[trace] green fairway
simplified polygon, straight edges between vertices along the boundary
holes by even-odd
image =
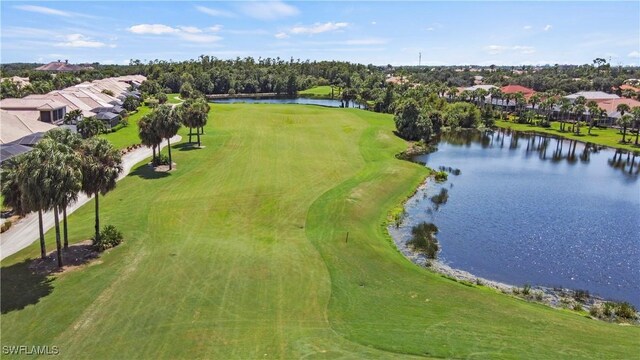
[[[167,103],[172,104],[177,104],[182,102],[182,99],[180,98],[180,94],[176,93],[169,93],[171,94],[167,94]]]
[[[327,98],[331,99],[331,86],[325,85],[327,86],[318,86],[314,87],[304,90],[298,92],[298,95],[302,96],[313,97]],[[340,89],[336,87],[334,89],[334,98],[337,98],[340,94]]]
[[[128,126],[121,128],[115,132],[101,135],[100,136],[105,138],[111,142],[117,149],[122,149],[135,144],[139,144],[140,140],[138,134],[138,121],[145,115],[151,111],[151,109],[145,105],[141,105],[136,112],[128,117]]]
[[[517,131],[531,131],[565,137],[566,138],[583,142],[588,142],[620,149],[635,151],[640,151],[640,147],[634,145],[635,138],[635,134],[631,134],[630,129],[627,130],[626,141],[632,140],[624,144],[620,143],[622,136],[621,132],[616,129],[610,128],[604,128],[602,129],[594,127],[590,135],[588,133],[588,126],[582,126],[580,130],[580,136],[570,132],[560,132],[560,122],[551,122],[551,127],[547,128],[525,124],[520,124],[508,121],[497,120],[495,123],[497,127],[506,128],[510,128]],[[566,124],[566,128],[570,129],[571,124]]]
[[[640,328],[590,320],[573,312],[556,310],[510,297],[485,288],[464,286],[414,265],[397,251],[386,231],[387,212],[412,193],[428,173],[425,167],[393,157],[408,145],[394,135],[393,116],[354,109],[335,109],[302,105],[214,104],[202,139],[205,149],[193,149],[184,142],[173,145],[173,159],[178,168],[169,174],[156,174],[142,163],[110,193],[101,200],[101,224],[115,224],[125,235],[125,242],[90,265],[58,276],[52,281],[28,273],[24,259],[39,256],[37,243],[2,262],[2,303],[1,328],[3,345],[58,345],[62,358],[172,358],[252,359],[283,358],[396,358],[400,355],[466,358],[630,358],[640,353]],[[93,202],[70,215],[70,239],[75,243],[89,238],[93,230]],[[49,250],[54,249],[53,231],[46,233]]]

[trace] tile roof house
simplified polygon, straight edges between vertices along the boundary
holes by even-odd
[[[21,118],[19,112],[18,114],[3,110],[0,110],[0,119],[2,123],[0,127],[0,144],[8,144],[19,140],[29,135],[36,133],[43,133],[57,127],[55,125],[23,117]]]
[[[536,93],[535,90],[519,85],[508,85],[501,88],[501,91],[506,94],[514,94],[520,92],[524,95],[526,99],[529,99],[532,95]]]
[[[620,112],[617,111],[617,106],[621,104],[627,104],[631,108],[640,107],[640,101],[632,99],[626,98],[617,98],[619,99],[595,100],[600,108],[606,111],[609,118],[616,119],[620,118],[621,116]]]
[[[94,68],[90,66],[69,64],[67,60],[63,61],[59,60],[58,61],[49,63],[36,68],[34,69],[40,71],[63,72],[74,71],[91,70]]]
[[[614,94],[610,94],[600,91],[581,91],[564,97],[574,102],[578,97],[583,96],[587,101],[592,100],[605,100],[616,99],[621,98]]]
[[[8,98],[6,99],[0,100],[0,109],[10,112],[22,118],[28,118],[34,120],[38,120],[42,122],[56,124],[62,123],[65,115],[67,106],[63,103],[55,100],[47,99],[32,99],[24,98],[22,99]]]

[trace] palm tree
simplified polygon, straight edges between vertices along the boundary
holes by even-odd
[[[626,132],[628,127],[631,123],[633,119],[630,115],[626,114],[622,116],[617,120],[617,124],[623,129],[623,137],[621,142],[624,143],[626,142]]]
[[[507,112],[508,110],[508,109],[510,101],[514,99],[514,95],[510,93],[507,93],[503,95],[504,103],[506,103],[506,107],[505,105],[504,108]]]
[[[590,136],[592,128],[595,124],[595,119],[597,115],[598,117],[600,113],[600,109],[598,105],[595,101],[591,100],[586,104],[587,108],[588,108],[590,121],[589,126],[588,133]]]
[[[539,93],[535,93],[529,98],[529,102],[531,105],[533,110],[536,111],[536,105],[541,103],[542,99],[541,94]]]
[[[631,110],[629,105],[624,103],[621,103],[617,105],[616,109],[619,113],[620,112],[621,117],[623,116]]]
[[[447,95],[450,100],[452,100],[456,97],[458,93],[458,89],[457,88],[452,86],[453,87],[449,87],[447,91]]]
[[[102,138],[92,138],[83,142],[80,151],[82,158],[81,166],[82,172],[82,191],[88,195],[95,197],[95,242],[99,241],[99,194],[103,195],[115,188],[117,179],[122,169],[122,159],[120,151],[114,148],[112,144],[107,140]]]
[[[172,170],[172,162],[170,138],[176,135],[181,125],[180,120],[175,111],[173,111],[172,107],[167,105],[161,105],[154,112],[154,126],[161,137],[167,139],[169,163],[169,170]]]
[[[581,104],[575,102],[571,110],[576,114],[576,120],[572,129],[572,132],[575,128],[576,134],[577,135],[579,135],[580,129],[580,121],[585,111],[585,105]]]
[[[152,163],[155,164],[156,162],[156,147],[159,146],[163,139],[159,134],[153,123],[154,119],[152,114],[147,114],[141,118],[138,122],[138,134],[142,144],[148,147],[151,147],[153,152]]]
[[[77,134],[72,132],[68,129],[53,129],[46,133],[44,137],[57,142],[57,143],[65,145],[74,151],[79,151],[80,146],[82,143],[82,138]],[[63,228],[64,248],[68,250],[68,232],[67,211],[67,207],[73,202],[77,201],[78,190],[72,192],[68,192],[64,202],[60,206],[62,210],[63,220]]]
[[[64,117],[64,124],[75,124],[82,119],[83,115],[81,110],[80,109],[76,109],[66,113]]]
[[[77,123],[77,129],[78,133],[80,133],[82,137],[86,139],[97,135],[102,133],[106,130],[106,126],[102,121],[97,119],[93,117],[83,119]]]
[[[638,139],[639,141],[640,131],[640,106],[636,106],[631,109],[631,113],[633,117],[635,123],[636,133],[635,145],[637,146],[639,144]]]
[[[39,210],[52,209],[54,213],[58,267],[63,266],[61,240],[60,235],[59,208],[68,202],[70,194],[76,194],[80,189],[81,176],[79,165],[79,157],[71,148],[54,140],[45,138],[37,144],[33,150],[25,154],[26,162],[25,177],[21,178],[21,190],[23,194],[27,195],[33,205],[38,206]]]
[[[568,115],[571,111],[572,107],[571,103],[569,99],[562,97],[559,104],[560,106],[560,113],[561,111],[560,118],[561,124],[560,129],[561,131],[565,131],[565,123],[564,121],[565,119],[563,115],[564,114]]]

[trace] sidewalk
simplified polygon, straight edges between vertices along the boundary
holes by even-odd
[[[28,246],[39,239],[38,221],[38,217],[37,213],[30,213],[16,223],[6,232],[0,235],[0,260],[14,254]],[[152,156],[152,149],[147,147],[141,147],[123,156],[123,170],[118,179],[119,180],[128,175],[134,165]],[[93,198],[87,197],[84,193],[80,193],[76,202],[67,208],[67,215],[72,213]],[[43,226],[45,232],[55,225],[53,211],[48,211],[43,214]],[[172,144],[176,144],[181,140],[181,136],[177,135],[170,139]],[[166,141],[163,141],[160,146],[161,149],[166,146]]]

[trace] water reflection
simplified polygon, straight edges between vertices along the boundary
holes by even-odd
[[[515,132],[508,130],[485,131],[465,131],[444,134],[438,141],[438,152],[416,158],[433,168],[460,169],[459,176],[450,176],[445,184],[430,183],[409,200],[406,207],[407,217],[401,228],[391,232],[395,239],[406,239],[413,225],[423,221],[432,222],[438,226],[442,251],[440,257],[449,264],[483,277],[518,285],[526,283],[584,289],[610,298],[630,301],[640,306],[640,231],[640,182],[640,154],[544,135]]]

